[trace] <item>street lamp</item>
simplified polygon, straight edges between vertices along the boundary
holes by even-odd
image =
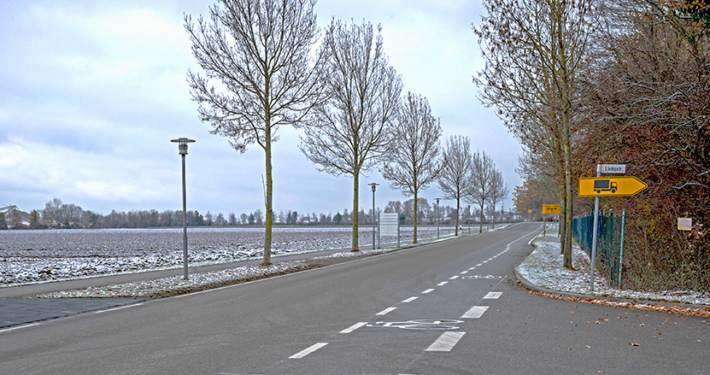
[[[436,210],[437,228],[437,239],[441,238],[440,237],[439,224],[440,224],[439,215],[439,203],[441,198],[435,198],[436,202]]]
[[[179,144],[179,153],[182,157],[182,188],[183,210],[183,268],[184,274],[183,279],[188,281],[188,261],[187,238],[187,228],[186,205],[186,194],[185,171],[185,157],[188,152],[188,143],[193,143],[196,141],[185,137],[182,137],[177,139],[172,139],[171,142]]]
[[[373,235],[372,244],[372,249],[375,250],[375,242],[376,244],[375,237],[376,228],[375,211],[375,196],[376,186],[380,184],[374,183],[367,184],[372,188],[373,197],[372,195],[372,224],[373,228],[372,237]]]

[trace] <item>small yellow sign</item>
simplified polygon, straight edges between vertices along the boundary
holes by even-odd
[[[622,176],[616,177],[608,176],[606,177],[582,177],[579,181],[579,196],[587,197],[608,196],[613,196],[624,197],[633,196],[647,188],[647,184],[636,177],[632,176]]]
[[[678,230],[685,231],[691,231],[692,229],[692,218],[678,218]]]
[[[545,214],[561,214],[561,208],[560,204],[543,204],[542,207],[542,213]]]

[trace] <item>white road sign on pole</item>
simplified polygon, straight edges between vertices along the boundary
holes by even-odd
[[[626,164],[601,164],[601,173],[606,174],[625,174],[626,172]]]

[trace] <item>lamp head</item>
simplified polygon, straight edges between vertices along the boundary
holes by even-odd
[[[188,154],[187,149],[188,151],[188,143],[193,143],[197,141],[184,137],[182,137],[177,139],[172,139],[171,142],[180,144],[179,145],[179,154],[182,155],[186,155]]]

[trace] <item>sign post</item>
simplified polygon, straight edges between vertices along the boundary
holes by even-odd
[[[561,214],[561,205],[559,204],[543,204],[542,207],[543,229],[543,235],[546,235],[546,225],[545,214]]]
[[[596,177],[584,177],[579,179],[579,196],[586,197],[595,197],[595,202],[592,239],[591,260],[590,291],[594,292],[595,269],[596,257],[598,223],[599,201],[599,196],[605,196],[628,197],[633,196],[646,189],[647,184],[634,176],[618,176],[620,177],[608,176],[602,177],[601,173],[614,174],[622,174],[626,173],[626,164],[597,164],[597,173]]]

